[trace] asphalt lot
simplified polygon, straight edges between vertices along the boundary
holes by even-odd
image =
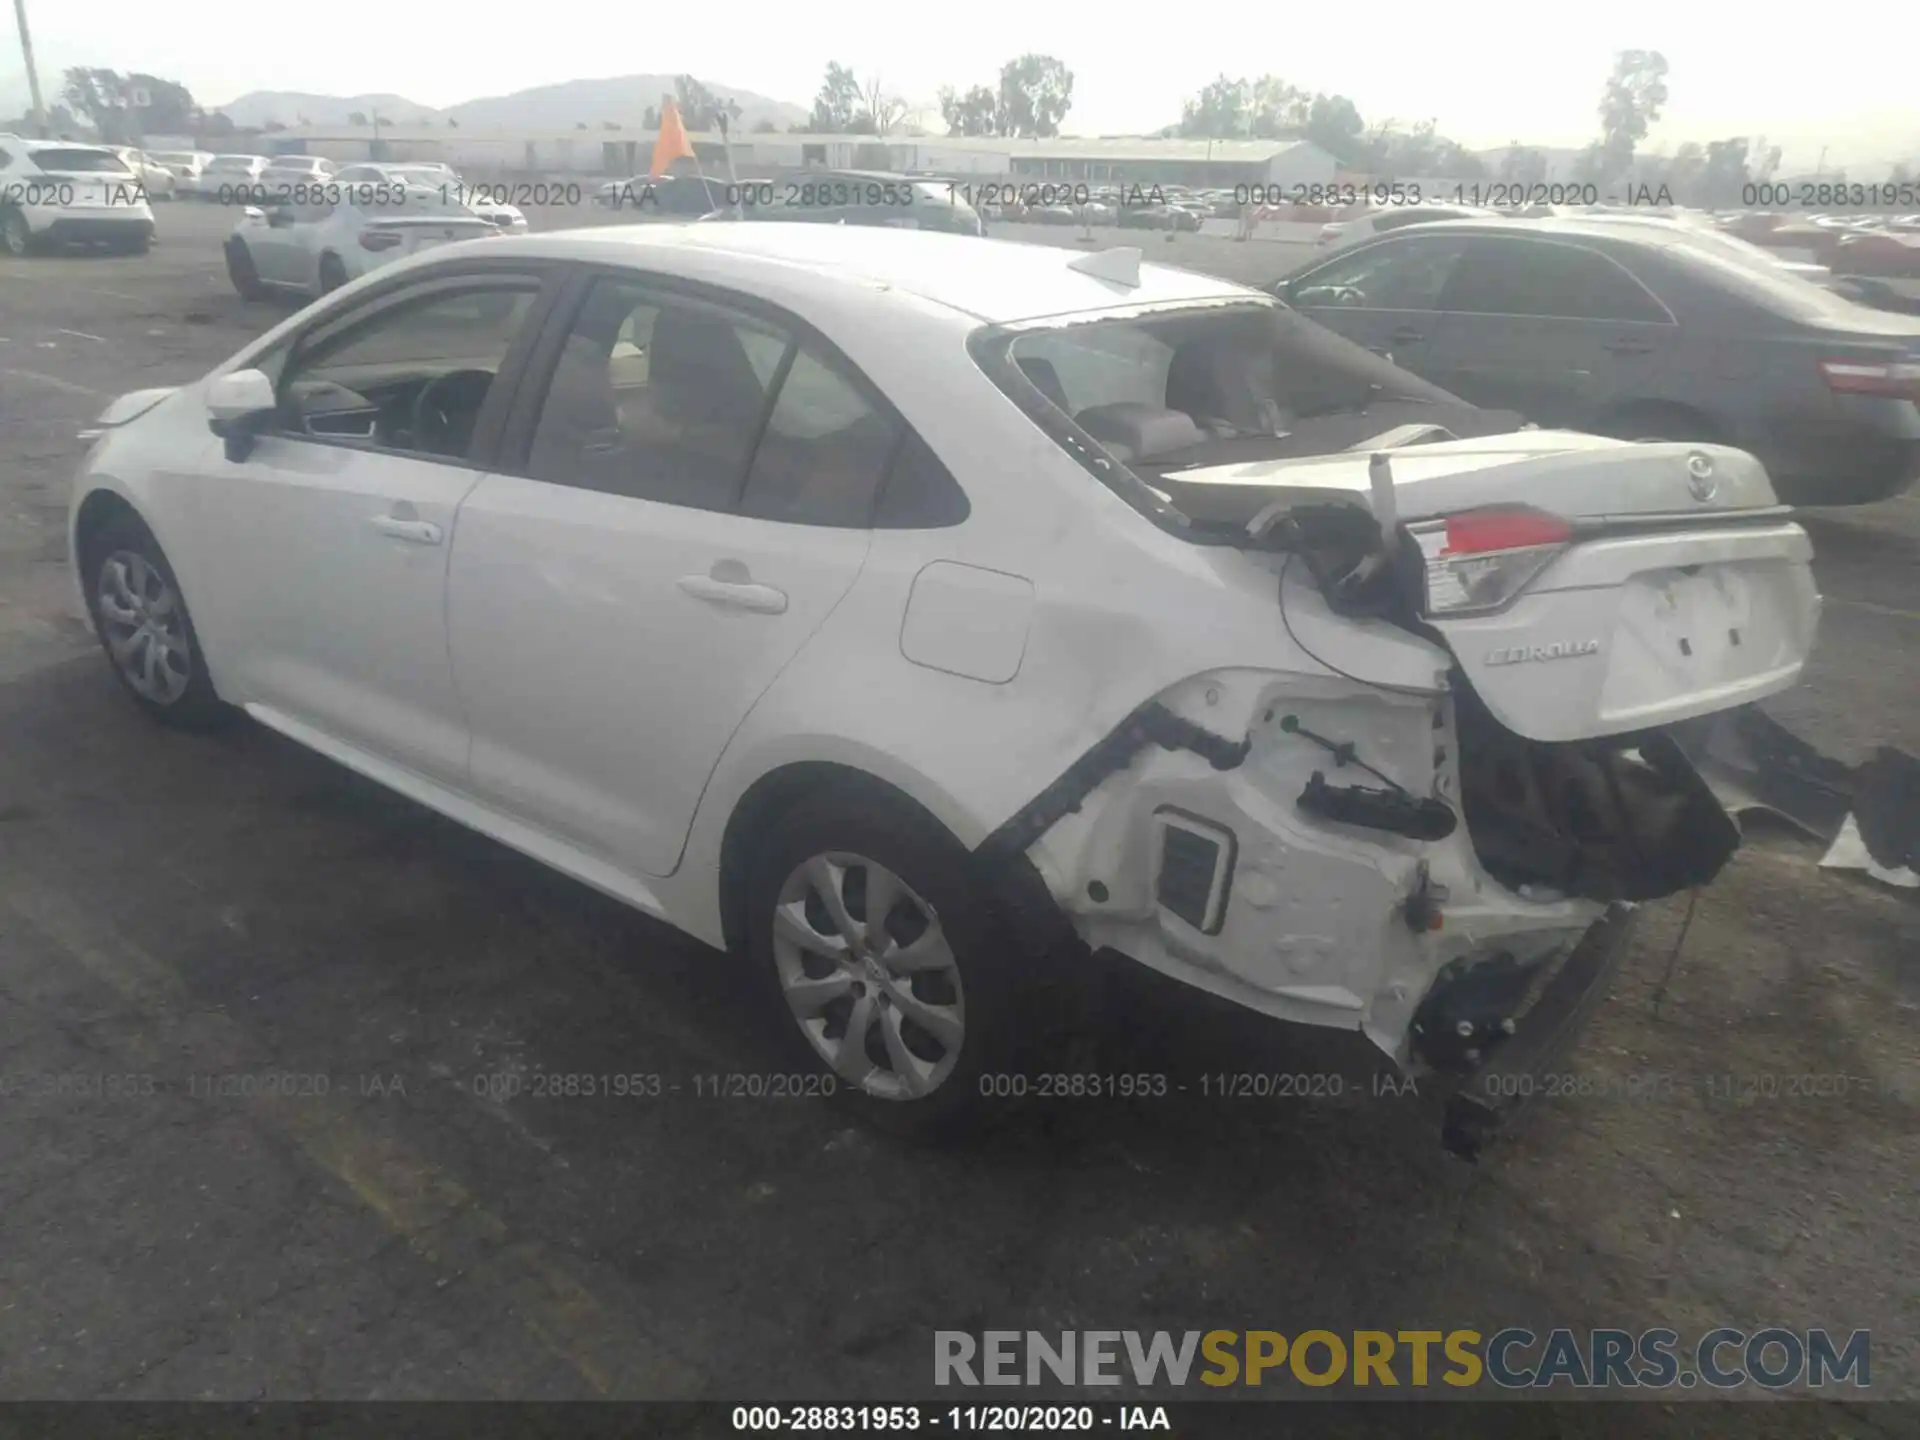
[[[1187,1096],[1018,1108],[975,1145],[929,1150],[855,1131],[818,1102],[712,1097],[705,1079],[770,1068],[733,963],[252,727],[215,739],[162,734],[126,704],[73,612],[61,541],[77,429],[117,392],[192,379],[286,312],[233,295],[216,243],[232,217],[177,204],[159,208],[162,241],[147,258],[42,257],[0,265],[0,1078],[0,1398],[926,1398],[936,1329],[1472,1328],[1793,1326],[1872,1330],[1875,1392],[1920,1398],[1920,1237],[1911,1222],[1920,1154],[1920,909],[1910,898],[1816,868],[1817,851],[1791,835],[1761,832],[1699,904],[1669,995],[1651,1009],[1685,902],[1651,906],[1637,949],[1573,1065],[1593,1095],[1540,1103],[1514,1141],[1475,1168],[1442,1155],[1429,1097],[1375,1098],[1365,1046],[1279,1029],[1120,974],[1105,1027],[1069,1036],[1037,1069],[1168,1072]],[[1827,750],[1857,760],[1879,742],[1920,750],[1920,496],[1810,517],[1828,609],[1810,680],[1771,710]],[[1775,1406],[1699,1416],[1690,1434],[1910,1434],[1897,1410]],[[1222,1102],[1192,1093],[1201,1072],[1329,1070],[1349,1077],[1339,1099]],[[540,1074],[662,1076],[658,1099],[492,1097],[480,1079]],[[1288,268],[1280,247],[1146,237],[1173,262],[1256,280]],[[1635,1434],[1655,1410],[1612,1408],[1559,1434]],[[231,1096],[220,1077],[271,1075],[300,1094]],[[1844,1096],[1791,1095],[1800,1076],[1849,1076]],[[1633,1077],[1669,1077],[1646,1099],[1627,1095]]]

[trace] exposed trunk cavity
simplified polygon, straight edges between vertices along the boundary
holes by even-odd
[[[1591,741],[1549,743],[1524,740],[1499,723],[1466,685],[1457,692],[1462,797],[1471,841],[1487,873],[1509,887],[1546,887],[1570,896],[1606,902],[1652,900],[1712,882],[1739,845],[1739,830],[1682,752],[1664,730]]]

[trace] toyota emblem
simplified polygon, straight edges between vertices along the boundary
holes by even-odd
[[[1695,452],[1689,455],[1687,462],[1689,493],[1696,502],[1704,503],[1712,500],[1718,491],[1712,459],[1702,452]]]

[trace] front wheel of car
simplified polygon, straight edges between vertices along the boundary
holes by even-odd
[[[260,280],[249,250],[243,242],[236,239],[228,242],[226,249],[226,260],[229,276],[238,294],[246,301],[257,301],[265,298],[266,291]]]
[[[196,730],[212,729],[232,714],[214,691],[199,640],[177,581],[155,537],[129,513],[111,521],[85,544],[88,607],[97,635],[118,679],[141,708],[154,719],[178,728]]]
[[[747,948],[769,991],[772,1019],[813,1084],[881,1128],[898,1132],[941,1132],[978,1117],[982,1099],[1014,1053],[1021,1016],[1011,956],[994,909],[973,878],[965,849],[935,820],[904,799],[884,792],[850,789],[815,794],[777,817],[765,830],[749,867],[746,889]]]
[[[10,256],[21,257],[30,254],[34,247],[34,237],[25,216],[18,210],[10,209],[0,213],[0,249]]]

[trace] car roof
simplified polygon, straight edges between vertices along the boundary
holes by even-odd
[[[1517,232],[1554,238],[1602,240],[1618,244],[1661,244],[1652,234],[1622,235],[1623,225],[1617,220],[1571,217],[1542,217],[1529,219],[1497,217],[1420,222],[1386,232],[1377,238],[1382,242],[1415,233],[1476,234],[1490,236],[1512,235]],[[1673,229],[1682,230],[1686,227],[1676,225]]]
[[[900,290],[990,323],[999,324],[1117,307],[1154,306],[1225,300],[1272,303],[1263,293],[1224,280],[1166,266],[1140,263],[1138,286],[1125,286],[1070,268],[1089,252],[1052,246],[895,227],[831,225],[777,220],[746,223],[608,226],[488,240],[489,254],[527,253],[583,263],[654,265],[752,289],[755,277],[781,271],[790,289],[797,273],[812,278],[822,298],[849,284]]]

